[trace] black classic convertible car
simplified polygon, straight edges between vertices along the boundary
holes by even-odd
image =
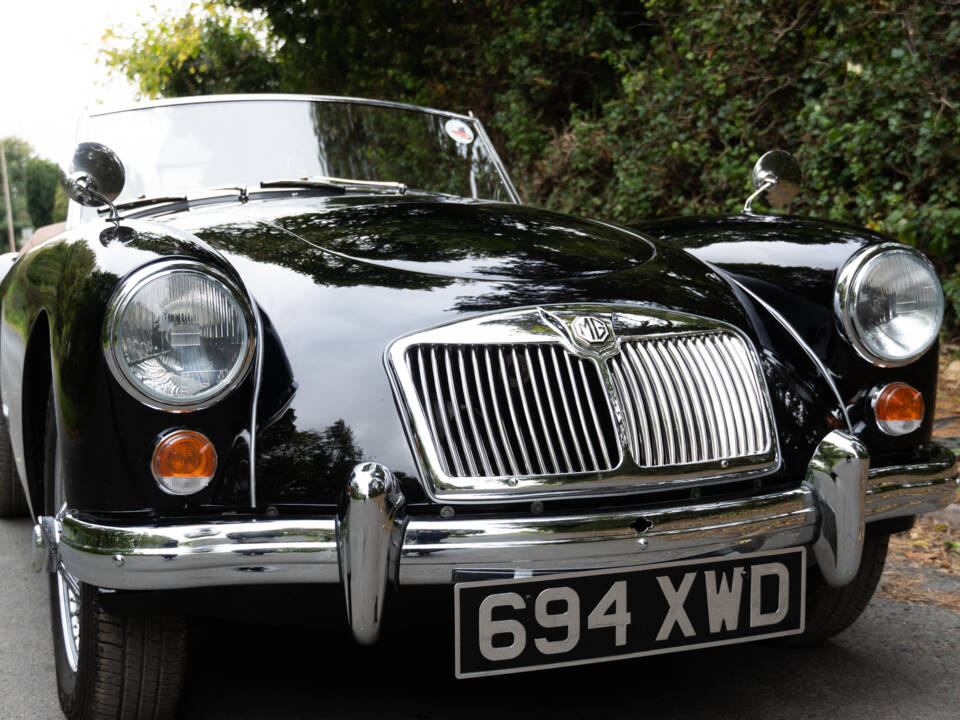
[[[18,256],[5,256],[0,335],[0,512],[33,515],[36,569],[48,573],[60,701],[68,718],[160,718],[174,713],[185,667],[187,621],[195,602],[226,611],[254,587],[274,598],[310,596],[346,622],[357,642],[371,644],[404,619],[404,597],[430,587],[449,614],[451,666],[463,678],[633,657],[769,638],[814,643],[849,627],[870,599],[883,566],[889,534],[909,528],[916,515],[948,504],[958,484],[954,455],[930,441],[943,296],[935,271],[920,252],[860,227],[752,211],[752,202],[781,203],[797,192],[799,169],[785,152],[765,154],[754,170],[755,191],[741,215],[660,220],[624,227],[523,206],[481,124],[474,117],[387,102],[316,96],[221,96],[157,102],[89,117],[64,181],[72,200],[66,231]]]

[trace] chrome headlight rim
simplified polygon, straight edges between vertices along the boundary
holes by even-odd
[[[168,412],[191,412],[208,408],[216,404],[238,387],[246,377],[256,355],[257,337],[256,322],[247,293],[234,279],[218,269],[193,260],[178,259],[158,261],[142,267],[125,277],[119,284],[107,304],[101,338],[106,363],[114,379],[132,396],[147,407]],[[177,273],[184,273],[198,275],[219,285],[233,297],[244,318],[247,341],[242,359],[229,380],[198,398],[180,401],[151,392],[128,375],[120,356],[119,338],[120,320],[131,299],[148,284],[158,278]]]
[[[934,334],[932,339],[917,352],[907,357],[899,358],[892,358],[881,356],[870,350],[863,341],[855,317],[855,300],[863,270],[876,258],[891,252],[896,252],[906,254],[919,261],[931,272],[934,277],[938,277],[935,266],[927,257],[913,247],[898,242],[886,241],[861,248],[848,260],[839,273],[834,292],[834,311],[846,338],[860,357],[875,365],[886,368],[902,367],[914,362],[925,354],[935,344],[938,334]],[[944,303],[941,291],[941,304],[939,315],[941,323],[944,310]]]

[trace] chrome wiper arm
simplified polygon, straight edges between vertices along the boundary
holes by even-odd
[[[406,193],[407,187],[404,183],[389,181],[372,181],[351,179],[323,176],[308,178],[261,181],[260,188],[324,188],[341,190],[356,189],[378,192],[390,192],[402,195]]]
[[[158,196],[152,197],[142,197],[116,205],[117,210],[130,210],[157,204],[178,203],[183,203],[215,197],[227,194],[238,193],[238,199],[245,203],[248,199],[247,187],[239,185],[230,186],[219,186],[200,190],[181,195]]]
[[[181,196],[161,196],[146,198],[141,198],[117,204],[116,205],[116,210],[129,210],[156,204],[179,202],[187,202],[188,198],[185,195]]]

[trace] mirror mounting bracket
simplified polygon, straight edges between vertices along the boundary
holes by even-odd
[[[772,150],[761,156],[753,168],[752,183],[755,190],[746,200],[742,212],[746,214],[753,214],[752,203],[758,198],[765,195],[768,203],[779,208],[786,207],[799,191],[801,180],[801,172],[799,164],[788,152],[781,150]]]
[[[115,204],[107,197],[100,193],[96,189],[96,181],[89,173],[78,172],[72,174],[68,180],[77,196],[81,198],[86,198],[84,204],[91,203],[95,201],[108,206],[111,212],[110,216],[105,220],[108,222],[113,222],[118,229],[120,225],[120,219],[118,211]]]

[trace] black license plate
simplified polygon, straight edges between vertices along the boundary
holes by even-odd
[[[637,657],[802,633],[805,620],[805,548],[794,548],[780,551],[667,563],[630,569],[599,570],[458,583],[455,587],[456,654],[455,669],[458,678],[516,672]]]

